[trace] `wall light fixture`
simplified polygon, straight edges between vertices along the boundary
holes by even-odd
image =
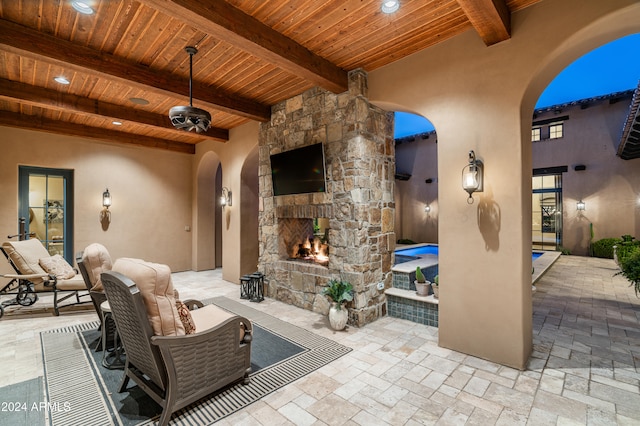
[[[110,222],[111,216],[111,212],[110,214],[109,208],[112,204],[112,197],[107,187],[102,195],[102,202],[103,208],[100,214],[100,221],[104,223]]]
[[[578,211],[584,211],[586,207],[586,205],[584,201],[580,200],[579,202],[578,200],[576,207]]]
[[[109,192],[108,188],[106,188],[102,196],[102,206],[108,209],[112,204],[112,200],[110,192]]]
[[[232,193],[227,187],[223,187],[222,190],[222,194],[220,198],[220,202],[222,206],[223,207],[228,206],[232,206]]]
[[[468,204],[473,204],[474,201],[471,195],[475,192],[483,192],[483,165],[482,161],[477,159],[473,150],[469,151],[468,164],[462,169],[462,187],[469,194],[469,198],[467,200]]]

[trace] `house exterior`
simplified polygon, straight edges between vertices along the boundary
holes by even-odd
[[[439,344],[444,347],[522,369],[532,350],[531,252],[531,195],[532,167],[531,120],[538,95],[559,72],[578,57],[603,44],[638,31],[640,3],[633,0],[546,0],[512,15],[513,38],[487,48],[476,33],[469,31],[372,72],[368,76],[368,100],[386,111],[402,110],[428,117],[438,131],[438,230],[440,249],[440,281],[447,283],[440,291]],[[16,232],[18,205],[17,182],[19,165],[30,165],[74,170],[75,246],[76,251],[95,241],[108,247],[113,257],[140,257],[168,264],[174,271],[212,268],[220,256],[225,279],[236,283],[242,274],[255,268],[257,256],[256,213],[263,207],[258,196],[257,162],[259,123],[252,122],[230,130],[228,143],[201,142],[193,155],[102,143],[87,143],[86,139],[4,127],[0,128],[0,192],[4,198],[0,208],[0,233],[7,236]],[[485,163],[485,192],[474,195],[477,203],[470,205],[460,182],[461,170],[471,149]],[[233,205],[222,210],[215,207],[211,188],[220,165],[222,171],[221,184],[234,192]],[[101,195],[107,186],[113,197],[111,224],[106,231],[100,224]],[[609,176],[602,174],[601,179],[608,183]],[[586,193],[587,210],[591,200]]]
[[[532,164],[532,249],[563,250],[576,255],[589,255],[590,242],[603,238],[618,237],[625,234],[640,235],[640,224],[637,219],[640,189],[639,159],[622,159],[617,152],[624,126],[632,110],[632,100],[636,98],[640,90],[636,89],[545,107],[534,112],[531,134]],[[396,140],[396,167],[400,175],[411,175],[409,180],[396,179],[396,236],[418,242],[438,242],[438,163],[437,158],[438,140],[437,131]]]

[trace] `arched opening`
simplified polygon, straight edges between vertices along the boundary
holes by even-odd
[[[240,201],[241,205],[240,238],[241,241],[240,246],[241,257],[240,262],[240,275],[255,272],[257,269],[259,252],[258,239],[258,227],[259,197],[258,172],[259,152],[257,144],[247,156],[243,164],[241,172],[241,178]]]
[[[533,178],[532,187],[532,241],[534,249],[550,249],[578,255],[590,255],[593,242],[603,238],[617,238],[625,234],[635,234],[637,219],[635,204],[638,188],[631,183],[640,181],[640,173],[633,161],[622,160],[617,154],[618,145],[640,77],[637,58],[629,53],[640,49],[640,34],[633,34],[597,47],[574,61],[557,75],[537,100],[531,128]]]
[[[438,243],[438,187],[437,136],[434,125],[421,115],[402,112],[396,112],[394,133],[396,165],[395,178],[395,192],[394,196],[396,207],[395,216],[395,229],[396,237],[400,243]]]
[[[222,246],[221,242],[222,234],[222,220],[221,207],[217,201],[221,192],[222,169],[218,155],[213,152],[206,152],[197,167],[196,180],[196,197],[195,214],[193,228],[194,235],[193,250],[193,270],[198,271],[207,270],[222,266]]]

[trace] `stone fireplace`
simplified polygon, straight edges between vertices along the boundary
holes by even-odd
[[[329,301],[320,293],[330,279],[340,278],[354,285],[354,300],[349,305],[349,324],[361,326],[386,314],[385,288],[391,287],[391,270],[395,245],[393,192],[394,188],[395,158],[393,132],[393,115],[369,103],[367,96],[366,72],[359,70],[349,73],[349,91],[337,95],[317,87],[272,107],[271,122],[261,124],[259,139],[259,182],[260,200],[259,229],[260,239],[259,268],[269,279],[268,296],[301,307],[323,313],[328,313]],[[324,148],[326,185],[326,192],[273,196],[270,155],[322,142]]]

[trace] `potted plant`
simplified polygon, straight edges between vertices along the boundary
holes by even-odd
[[[328,297],[332,303],[329,312],[329,321],[333,330],[343,330],[346,325],[348,317],[348,311],[344,304],[353,300],[353,288],[351,283],[337,279],[333,279],[328,282],[327,288],[323,289],[322,294]]]
[[[429,296],[429,290],[431,283],[427,281],[419,266],[416,269],[416,279],[414,282],[416,289],[417,295],[422,296]]]
[[[437,275],[434,277],[434,281],[431,285],[433,290],[434,298],[438,299],[439,293],[439,275]]]

